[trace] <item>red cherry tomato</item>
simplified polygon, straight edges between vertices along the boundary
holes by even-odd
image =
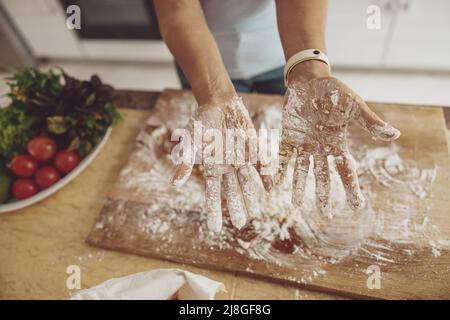
[[[27,147],[28,152],[33,158],[39,162],[45,162],[50,160],[55,154],[57,150],[57,146],[55,141],[48,137],[44,136],[39,136],[30,140]]]
[[[20,177],[31,177],[36,171],[38,167],[38,166],[35,160],[31,157],[27,155],[20,155],[16,157],[12,161],[11,165],[11,169],[14,174]]]
[[[54,160],[55,167],[61,172],[64,173],[68,173],[78,165],[80,161],[80,159],[77,153],[73,151],[62,150],[57,153]]]
[[[18,179],[13,183],[12,190],[13,195],[16,199],[20,200],[28,198],[32,196],[38,192],[39,190],[38,186],[37,186],[33,180],[29,179]]]
[[[35,175],[35,181],[38,186],[42,188],[45,188],[49,187],[55,183],[59,180],[60,180],[60,173],[54,167],[50,166],[44,166],[37,171]]]

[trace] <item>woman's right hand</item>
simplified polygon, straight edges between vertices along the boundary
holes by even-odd
[[[194,129],[204,137],[200,147],[194,146],[194,152],[190,152],[188,157],[184,157],[183,162],[177,166],[176,171],[172,179],[172,183],[177,186],[182,186],[190,176],[195,160],[193,155],[201,153],[204,170],[206,207],[208,218],[207,222],[209,229],[215,232],[220,232],[222,225],[221,191],[224,192],[231,221],[234,226],[239,229],[246,224],[247,216],[251,217],[260,216],[259,202],[256,195],[260,178],[255,166],[248,153],[251,149],[244,146],[257,146],[257,139],[256,132],[249,114],[240,97],[235,96],[222,102],[203,105],[198,108],[194,116],[191,126],[191,137],[194,137]],[[235,134],[237,141],[244,141],[245,145],[234,143],[231,149],[226,142],[226,134]],[[212,148],[216,152],[213,156]],[[217,153],[220,147],[222,152]]]

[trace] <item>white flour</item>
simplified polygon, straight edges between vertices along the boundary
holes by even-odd
[[[433,163],[416,163],[402,159],[402,149],[396,142],[370,149],[350,141],[349,145],[358,165],[358,175],[366,201],[366,207],[357,211],[350,210],[345,200],[345,191],[337,173],[331,164],[331,200],[333,219],[318,214],[315,203],[315,180],[310,166],[305,192],[303,209],[296,209],[291,202],[292,160],[289,167],[285,183],[272,191],[271,195],[258,191],[262,216],[251,220],[239,231],[232,227],[224,204],[224,227],[220,234],[210,233],[205,222],[206,216],[204,208],[204,188],[201,176],[201,169],[197,168],[185,186],[178,189],[170,186],[169,180],[173,172],[172,164],[161,136],[168,135],[167,130],[158,129],[139,135],[141,149],[135,156],[137,160],[152,165],[144,169],[136,165],[126,167],[120,174],[128,189],[144,198],[148,194],[154,199],[148,208],[135,212],[141,230],[150,237],[163,238],[165,243],[157,250],[162,250],[173,241],[174,231],[181,232],[198,225],[198,230],[193,231],[192,246],[207,246],[213,250],[233,249],[256,260],[262,260],[282,266],[298,267],[303,277],[292,280],[306,282],[326,273],[324,266],[355,256],[360,260],[368,259],[382,265],[394,265],[402,261],[412,260],[419,250],[429,250],[431,255],[438,258],[443,247],[450,247],[450,241],[443,239],[437,226],[432,223],[425,200],[429,197],[438,170]],[[274,106],[264,115],[256,115],[257,127],[264,123],[270,127],[281,119],[280,110]],[[164,215],[158,214],[162,209],[167,209]],[[248,265],[246,270],[252,273],[252,266]],[[185,104],[182,108],[189,109]]]

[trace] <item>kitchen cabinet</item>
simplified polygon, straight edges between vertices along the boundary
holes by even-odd
[[[327,31],[327,44],[328,54],[332,62],[333,66],[346,67],[380,67],[382,63],[386,42],[391,24],[393,13],[384,5],[386,1],[362,0],[329,0]],[[378,5],[380,9],[380,29],[369,29],[367,26],[367,19],[371,15],[367,13],[367,8],[373,4]]]
[[[38,58],[71,59],[114,60],[168,62],[172,61],[172,56],[162,40],[116,40],[94,39],[81,39],[74,30],[69,29],[66,25],[67,15],[59,0],[36,0],[32,1],[26,0],[0,0],[3,7],[14,23],[16,27],[31,49],[34,56]]]
[[[388,69],[416,69],[450,71],[450,0],[329,0],[327,31],[327,43],[329,55],[334,67],[347,68]],[[84,39],[79,37],[76,32],[66,27],[66,13],[59,0],[0,0],[5,10],[11,17],[20,33],[27,42],[35,56],[39,58],[57,58],[138,61],[169,62],[173,59],[167,48],[161,40],[141,39],[110,40],[104,39]],[[370,29],[366,24],[372,13],[367,10],[372,4],[380,7],[380,29]]]
[[[402,6],[396,17],[395,25],[393,26],[392,37],[389,42],[385,61],[384,65],[389,68],[416,69],[450,71],[450,0],[411,0],[409,1],[404,1]]]
[[[446,0],[361,0],[337,0],[329,2],[329,13],[327,29],[327,39],[329,55],[335,66],[356,68],[361,67],[373,68],[444,71],[450,71],[450,1]],[[381,10],[381,28],[372,30],[367,28],[366,22],[369,15],[366,11],[367,7],[372,4],[378,5]]]
[[[28,44],[33,54],[38,58],[80,58],[81,54],[76,34],[66,27],[65,14],[62,8],[57,1],[49,0],[36,0],[32,1],[24,0],[1,0],[2,6],[11,19],[22,36]]]

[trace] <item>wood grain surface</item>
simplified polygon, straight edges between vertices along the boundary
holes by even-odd
[[[123,91],[117,93],[117,101],[122,108],[123,121],[114,127],[111,137],[100,154],[86,170],[67,186],[52,196],[30,207],[21,210],[0,215],[0,299],[67,299],[79,289],[65,285],[69,276],[67,272],[69,266],[78,266],[81,271],[81,289],[90,288],[112,278],[121,277],[135,273],[161,268],[180,268],[203,275],[225,284],[227,291],[218,293],[217,299],[344,299],[338,295],[331,295],[298,288],[294,286],[281,285],[234,274],[219,272],[184,264],[177,263],[93,247],[86,244],[85,240],[105,203],[109,190],[117,178],[118,172],[125,165],[130,154],[134,148],[136,136],[149,116],[153,101],[158,97],[160,93]],[[124,109],[123,101],[128,103]]]
[[[198,273],[224,283],[228,291],[219,294],[218,299],[343,299],[344,295],[325,293],[295,284],[269,281],[247,276],[241,273],[216,271],[157,258],[125,253],[132,251],[124,249],[107,250],[85,244],[85,240],[95,224],[121,168],[126,165],[130,154],[135,146],[135,138],[149,116],[155,100],[160,96],[160,92],[124,91],[117,91],[116,100],[125,119],[114,128],[111,138],[91,166],[66,187],[51,197],[26,209],[0,215],[0,299],[66,299],[78,289],[65,286],[68,277],[67,268],[73,264],[81,268],[81,289],[89,288],[109,279],[158,268],[181,268]],[[416,276],[414,267],[406,277],[411,283],[409,296],[424,297],[420,282],[415,282],[416,277],[427,278],[434,267],[432,262],[428,267],[422,266],[423,271]],[[441,201],[436,216],[441,212],[449,211],[448,201]],[[381,108],[401,108],[401,106],[377,104]],[[448,128],[450,128],[450,107],[446,111]],[[441,224],[449,225],[446,217],[442,217]],[[438,259],[442,266],[448,265],[446,260]],[[424,288],[429,292],[433,282]],[[431,290],[430,296],[438,296]],[[446,296],[444,291],[440,296]]]
[[[299,288],[356,297],[387,298],[438,298],[443,299],[450,298],[450,252],[444,247],[439,252],[439,256],[433,255],[431,245],[424,242],[411,245],[389,245],[394,263],[383,264],[375,256],[360,254],[350,256],[335,264],[324,264],[324,275],[305,276],[305,271],[321,263],[320,259],[309,264],[281,265],[275,262],[256,259],[240,253],[236,246],[224,249],[212,248],[198,239],[197,232],[202,222],[195,213],[189,216],[182,227],[170,228],[170,242],[166,235],[156,234],[151,235],[142,228],[142,221],[138,213],[143,212],[153,203],[158,202],[154,195],[144,197],[126,186],[127,177],[122,175],[111,190],[99,217],[87,240],[88,244],[130,253],[224,271],[252,276],[295,286]],[[413,209],[419,211],[426,208],[428,217],[438,229],[443,239],[450,239],[450,216],[448,212],[450,201],[448,193],[450,181],[449,176],[450,169],[444,117],[440,108],[383,104],[371,104],[372,109],[403,132],[398,144],[402,158],[422,165],[431,162],[436,166],[438,173],[430,191],[431,197],[417,201]],[[374,205],[376,210],[390,210],[390,204],[407,195],[378,186],[375,190],[379,199]],[[243,95],[250,111],[280,103],[282,97],[259,95]],[[157,101],[155,112],[171,114],[171,102],[186,93],[176,91],[166,91]],[[374,290],[367,287],[367,267],[373,265],[381,265],[382,277],[382,287]],[[125,169],[132,167],[143,172],[151,169],[152,163],[145,164],[133,153],[128,160]],[[366,135],[352,127],[349,134],[355,142],[373,147],[377,145]],[[168,216],[166,209],[161,209],[154,218],[163,219]],[[407,257],[403,252],[414,252]],[[253,292],[255,298],[261,293]],[[381,240],[375,239],[380,246]],[[241,283],[235,282],[234,287]]]

